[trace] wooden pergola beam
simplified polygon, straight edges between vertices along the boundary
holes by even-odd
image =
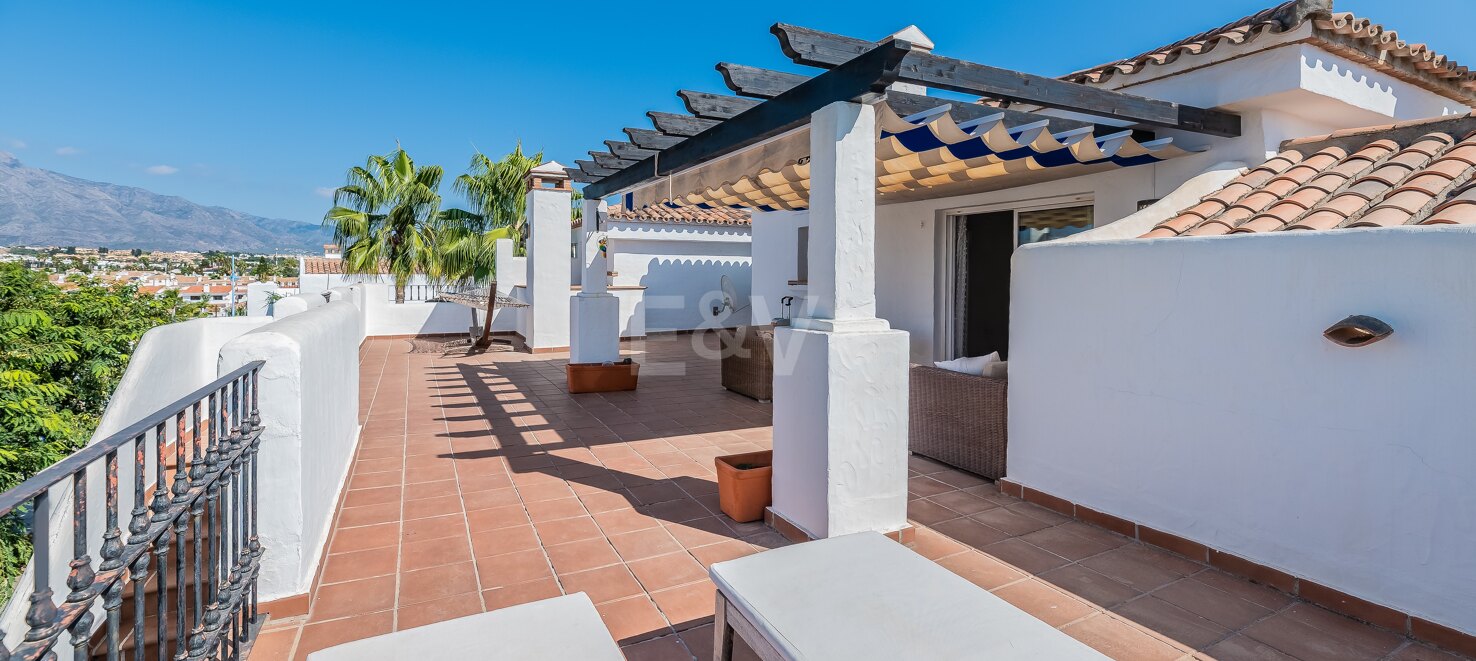
[[[1004,69],[915,50],[907,54],[897,79],[930,87],[1014,102],[1026,103],[1102,117],[1223,137],[1235,137],[1241,135],[1240,116],[1231,113],[1131,95],[1077,83]],[[796,63],[823,68],[838,66],[876,47],[876,43],[777,22],[770,31],[778,37],[784,53]]]
[[[564,167],[564,169],[572,181],[579,183],[589,184],[598,181],[600,178],[590,174],[579,168]]]
[[[622,130],[638,148],[660,150],[672,147],[682,142],[684,138],[676,136],[671,136],[651,129],[631,128],[626,128]]]
[[[715,68],[722,74],[725,84],[738,95],[760,99],[767,99],[775,97],[810,79],[810,77],[726,62],[720,62]]]
[[[628,142],[612,140],[605,140],[604,143],[616,157],[623,159],[635,161],[639,161],[657,154],[658,150],[645,149]]]
[[[694,136],[719,124],[717,120],[704,119],[688,115],[651,111],[646,114],[658,131],[668,135],[687,137]]]
[[[680,90],[676,93],[681,97],[688,111],[701,118],[721,120],[730,118],[761,103],[759,100],[712,93],[700,92],[688,90]]]
[[[638,160],[632,160],[622,159],[611,153],[605,152],[590,151],[589,154],[599,166],[614,169],[623,169],[639,162]]]
[[[582,170],[592,176],[602,178],[607,178],[622,171],[603,167],[592,161],[579,160],[575,160],[575,164]]]
[[[722,156],[806,124],[813,113],[836,101],[873,99],[886,91],[888,85],[896,81],[902,63],[913,48],[905,41],[893,40],[799,85],[726,121],[696,120],[711,123],[710,127],[653,157],[592,184],[585,189],[585,196],[599,198]]]

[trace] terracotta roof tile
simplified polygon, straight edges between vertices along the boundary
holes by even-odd
[[[1310,22],[1311,41],[1318,46],[1425,89],[1466,102],[1476,97],[1476,73],[1421,44],[1408,44],[1394,31],[1347,12],[1333,12],[1333,0],[1292,0],[1224,25],[1131,57],[1068,74],[1063,79],[1086,84],[1104,84],[1115,78],[1139,74],[1153,66],[1162,66],[1209,53],[1219,46],[1234,47],[1260,42],[1258,50],[1286,43],[1286,39],[1276,40],[1275,35],[1296,31]]]
[[[342,260],[338,258],[314,257],[303,257],[301,273],[305,274],[343,274],[343,269]]]
[[[653,205],[634,210],[623,207],[612,207],[607,212],[608,219],[623,222],[677,223],[700,224],[747,225],[751,223],[751,213],[745,209],[723,208],[704,208],[693,206],[670,207],[659,205]]]
[[[1476,223],[1476,116],[1468,115],[1435,120],[1422,120],[1381,127],[1377,130],[1358,129],[1322,136],[1320,140],[1302,139],[1286,142],[1281,153],[1204,198],[1197,204],[1160,223],[1143,237],[1198,236],[1290,230],[1327,230],[1345,227],[1382,227],[1415,224]],[[1299,155],[1316,149],[1315,153],[1299,160]],[[1459,143],[1451,136],[1466,136]]]

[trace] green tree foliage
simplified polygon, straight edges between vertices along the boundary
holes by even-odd
[[[0,264],[0,490],[9,489],[86,444],[142,333],[155,326],[207,315],[206,305],[186,303],[173,292],[161,297],[139,293],[134,286],[109,287],[83,281],[76,290],[64,291],[46,281],[44,274],[13,264]],[[0,520],[0,573],[7,587],[29,558],[29,542],[20,516]],[[9,588],[0,589],[0,602],[8,598]]]
[[[409,155],[402,148],[388,154],[370,156],[364,165],[349,169],[346,184],[334,191],[334,207],[325,214],[324,225],[333,228],[336,243],[343,246],[343,264],[346,272],[366,274],[388,273],[394,278],[396,302],[403,303],[405,287],[412,275],[418,272],[434,276],[440,273],[434,235],[441,218],[439,188],[443,175],[442,167],[430,165],[417,168]]]

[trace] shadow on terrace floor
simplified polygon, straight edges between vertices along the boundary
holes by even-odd
[[[771,447],[770,408],[719,388],[714,335],[670,336],[629,346],[643,364],[640,391],[571,397],[564,389],[564,356],[498,352],[473,355],[408,354],[405,341],[372,340],[362,361],[364,428],[358,453],[313,590],[309,615],[270,623],[253,658],[298,658],[332,644],[571,592],[587,592],[630,659],[711,659],[713,588],[705,573],[708,565],[786,543],[759,523],[737,524],[718,513],[712,457]],[[915,551],[1116,658],[1392,658],[1442,658],[1441,653],[1382,630],[1348,620],[1254,584],[999,494],[988,481],[916,457],[911,463],[909,516],[919,527]]]

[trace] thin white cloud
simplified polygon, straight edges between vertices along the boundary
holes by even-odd
[[[329,199],[333,197],[336,190],[335,188],[325,187],[316,187],[313,191],[317,196]]]
[[[145,171],[150,174],[157,175],[170,175],[178,172],[178,168],[171,166],[162,164],[146,167]]]
[[[17,139],[11,139],[8,143],[11,148],[16,149],[25,149],[29,146],[25,141]]]
[[[64,146],[55,150],[55,154],[62,156],[70,156],[82,153],[81,149],[71,146]]]

